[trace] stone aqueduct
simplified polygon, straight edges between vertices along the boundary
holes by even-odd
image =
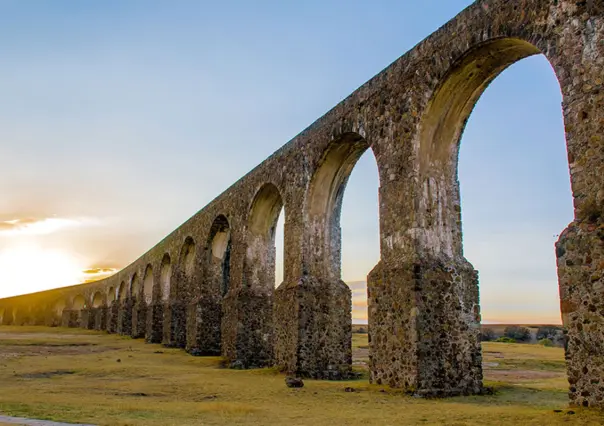
[[[379,201],[381,259],[368,276],[371,381],[427,395],[447,396],[482,392],[482,376],[479,334],[480,315],[477,272],[463,256],[457,158],[459,141],[467,119],[483,90],[504,68],[532,54],[546,55],[560,83],[576,219],[562,233],[556,247],[562,315],[567,332],[566,350],[571,404],[604,408],[604,85],[604,2],[600,0],[481,0],[471,6],[381,72],[263,162],[131,265],[103,281],[0,300],[0,312],[3,324],[48,324],[101,329],[186,349],[199,355],[223,355],[233,367],[248,368],[275,365],[300,376],[327,379],[345,378],[351,370],[351,292],[340,278],[340,209],[346,181],[359,156],[369,148],[376,157],[380,178]],[[274,289],[275,225],[282,205],[285,209],[285,252],[284,283]]]

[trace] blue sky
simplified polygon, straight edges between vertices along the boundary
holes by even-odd
[[[0,69],[0,137],[2,149],[0,164],[0,266],[15,264],[15,246],[26,254],[34,249],[36,260],[50,252],[67,254],[78,268],[119,268],[128,264],[355,89],[471,3],[457,0],[413,2],[388,1],[222,2],[186,1],[78,1],[28,2],[7,0],[0,4],[0,48],[3,60]],[[560,105],[561,97],[555,75],[543,56],[522,60],[501,75],[484,94],[471,117],[461,145],[460,173],[466,257],[480,270],[483,316],[489,321],[560,321],[553,249],[554,238],[573,218]],[[354,170],[345,197],[343,215],[343,279],[362,282],[379,257],[376,165],[371,153],[366,153]],[[55,285],[62,280],[16,280],[0,271],[0,297]],[[43,223],[32,232],[27,223]]]

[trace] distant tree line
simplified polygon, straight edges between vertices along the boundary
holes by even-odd
[[[498,336],[493,329],[487,327],[482,329],[480,337],[482,341],[519,342],[523,343],[532,341],[531,329],[523,326],[509,326],[504,329],[503,335]],[[564,333],[562,327],[552,326],[540,326],[537,331],[536,336],[537,342],[546,346],[563,346],[564,340]]]

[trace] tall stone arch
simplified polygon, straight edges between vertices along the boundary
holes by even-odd
[[[245,256],[243,260],[243,270],[242,285],[229,291],[225,299],[223,311],[224,315],[223,326],[223,355],[231,364],[241,368],[251,368],[264,367],[272,363],[274,342],[273,333],[273,302],[275,290],[275,267],[276,257],[275,238],[277,222],[284,205],[284,197],[274,183],[264,183],[259,186],[248,207],[245,237]]]
[[[595,231],[602,222],[604,185],[602,157],[594,154],[600,142],[603,97],[600,93],[602,69],[596,59],[604,57],[604,45],[598,41],[604,25],[601,6],[567,1],[551,2],[530,1],[526,2],[485,1],[477,3],[419,45],[414,52],[427,61],[403,57],[416,71],[393,96],[404,101],[401,110],[407,111],[382,130],[370,123],[383,152],[381,170],[399,170],[381,186],[380,197],[388,215],[381,217],[382,260],[369,279],[369,314],[371,377],[373,382],[414,390],[421,395],[453,395],[482,392],[482,378],[479,330],[480,314],[477,272],[463,256],[457,163],[458,143],[468,117],[484,89],[505,68],[524,57],[541,53],[551,62],[560,83],[575,209],[575,220],[562,234],[557,246],[562,311],[569,338],[567,353],[572,402],[582,406],[598,405],[603,393],[589,380],[604,375],[604,364],[599,364],[593,354],[604,349],[599,342],[603,341],[604,327],[581,328],[584,320],[595,320],[593,309],[602,311],[603,305],[594,302],[594,291],[588,275],[598,271],[597,261],[579,266],[574,261],[593,254],[598,240]]]
[[[126,282],[125,279],[120,282],[118,289],[118,311],[117,332],[122,335],[131,335],[132,331],[132,298],[130,292],[130,282]]]
[[[341,234],[340,221],[342,202],[348,179],[356,163],[365,151],[371,148],[367,139],[363,136],[363,126],[358,123],[342,123],[327,143],[322,144],[322,150],[314,155],[315,161],[304,196],[302,232],[297,233],[302,249],[301,267],[302,275],[297,281],[277,289],[275,312],[275,363],[291,373],[314,378],[341,379],[350,376],[352,361],[351,334],[351,291],[341,278]],[[291,256],[286,254],[286,260],[292,261]],[[291,237],[286,230],[286,238]]]
[[[209,228],[202,255],[202,266],[201,284],[197,290],[194,302],[190,305],[189,316],[189,326],[187,340],[187,351],[201,355],[220,355],[222,351],[223,301],[229,291],[231,276],[230,272],[231,264],[231,226],[225,214],[219,214],[214,217]]]

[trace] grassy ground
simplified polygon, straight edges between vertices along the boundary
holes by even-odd
[[[603,424],[603,412],[567,409],[566,386],[562,349],[488,342],[484,346],[486,384],[496,388],[494,396],[464,397],[442,400],[427,400],[410,397],[384,387],[370,386],[366,380],[343,382],[308,381],[303,389],[288,389],[284,383],[284,377],[271,370],[237,371],[221,369],[219,358],[194,358],[180,351],[112,335],[72,329],[0,327],[0,414],[53,420],[112,425],[201,425],[227,424],[276,425],[370,425],[433,424],[464,425],[473,424],[510,425]],[[364,369],[367,356],[367,335],[354,335],[356,369]],[[345,392],[346,387],[354,388],[355,392]]]

